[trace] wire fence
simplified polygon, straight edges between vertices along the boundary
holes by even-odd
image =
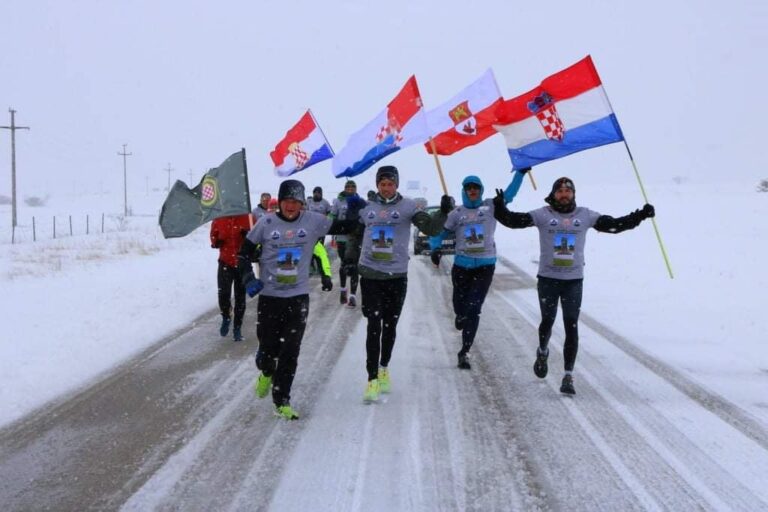
[[[51,239],[117,232],[126,230],[128,218],[123,215],[107,214],[103,213],[99,215],[69,215],[33,216],[26,222],[21,222],[16,226],[10,228],[9,237],[3,236],[2,243],[21,244]]]

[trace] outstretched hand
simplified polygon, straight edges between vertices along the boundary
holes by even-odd
[[[331,291],[333,287],[333,285],[331,277],[326,275],[322,275],[321,277],[322,291]]]
[[[451,196],[447,195],[443,195],[441,198],[440,207],[441,212],[447,215],[454,208],[455,204],[455,200]]]

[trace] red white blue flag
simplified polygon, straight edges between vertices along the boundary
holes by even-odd
[[[616,117],[612,110],[591,57],[588,56],[575,64],[543,80],[539,86],[520,96],[504,101],[496,111],[498,122],[493,127],[504,136],[514,169],[530,167],[588,149],[625,140]]]
[[[423,143],[429,136],[423,106],[415,76],[411,76],[395,98],[388,104],[386,108],[364,127],[350,136],[346,146],[334,157],[332,168],[335,177],[358,175],[386,156],[412,144]]]
[[[294,126],[288,131],[283,139],[278,143],[270,154],[275,167],[275,173],[280,176],[288,176],[303,170],[319,162],[333,157],[334,153],[328,141],[309,110],[308,110]]]

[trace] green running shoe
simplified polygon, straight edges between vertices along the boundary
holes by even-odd
[[[287,420],[295,420],[299,419],[299,414],[289,405],[288,404],[281,406],[276,406],[275,413],[276,416],[281,417]]]
[[[381,393],[389,393],[391,387],[390,380],[390,376],[387,367],[380,367],[378,371],[378,375],[379,387]]]
[[[272,382],[272,376],[267,376],[261,373],[255,383],[254,388],[255,393],[258,398],[262,398],[266,397],[269,392],[271,388]]]
[[[379,397],[380,389],[380,385],[378,379],[374,379],[369,381],[368,381],[365,393],[364,394],[364,402],[369,404],[377,401]]]

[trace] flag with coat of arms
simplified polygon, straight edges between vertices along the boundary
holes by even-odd
[[[422,102],[415,76],[411,76],[395,98],[372,120],[362,128],[350,136],[345,147],[334,157],[332,166],[333,174],[337,177],[350,177],[360,174],[385,157],[407,146],[424,142],[429,136],[427,124]]]
[[[334,152],[311,112],[307,110],[297,123],[290,129],[270,154],[272,160],[275,166],[275,173],[279,176],[289,176],[322,161],[334,157]]]
[[[499,122],[494,126],[504,137],[514,169],[530,167],[588,149],[625,140],[590,55],[575,64],[544,79],[539,86],[524,94],[502,102],[496,112]]]
[[[497,133],[492,126],[497,122],[496,110],[503,100],[492,70],[488,69],[483,75],[449,100],[427,113],[427,120],[433,139],[435,153],[442,155],[450,155],[465,148],[479,143]],[[433,150],[431,142],[424,145],[428,153],[432,154]]]

